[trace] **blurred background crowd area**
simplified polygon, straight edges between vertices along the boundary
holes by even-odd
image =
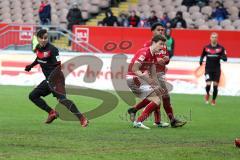
[[[178,28],[201,29],[212,29],[219,30],[223,29],[230,30],[235,30],[240,29],[240,0],[41,0],[0,0],[0,19],[1,23],[24,23],[29,24],[52,25],[60,26],[71,31],[73,25],[105,26],[139,27],[147,27],[156,22],[161,22],[168,28]]]

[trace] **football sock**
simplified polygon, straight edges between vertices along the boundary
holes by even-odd
[[[135,105],[135,107],[134,107],[137,111],[143,108],[148,104],[151,102],[149,100],[145,98],[145,99],[142,100],[142,101]]]
[[[152,102],[150,102],[146,107],[140,116],[138,117],[137,122],[142,122],[149,117],[149,116],[158,106],[156,103]]]
[[[208,96],[209,94],[209,90],[210,92],[211,85],[206,85],[206,92]]]
[[[82,115],[81,113],[76,106],[71,100],[65,99],[64,100],[60,100],[61,105],[62,104],[70,111],[79,119],[83,116]]]
[[[218,86],[213,86],[213,98],[211,99],[215,100],[217,96],[218,92]]]
[[[156,124],[160,124],[161,119],[160,108],[161,107],[159,107],[155,109],[154,112],[154,116],[155,122]]]
[[[163,106],[166,113],[170,121],[175,118],[174,117],[174,116],[172,107],[170,101],[170,97],[169,96],[165,96],[162,98],[163,102]]]
[[[49,113],[51,113],[49,112],[53,109],[52,108],[48,106],[46,102],[41,98],[37,96],[33,95],[35,94],[30,94],[29,97],[30,100],[41,109]]]

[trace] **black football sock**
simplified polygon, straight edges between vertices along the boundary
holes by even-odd
[[[49,112],[53,109],[52,108],[48,106],[46,102],[41,98],[37,98],[29,97],[32,102],[40,108],[45,111],[49,113],[51,113]]]
[[[211,99],[215,100],[217,98],[218,90],[218,86],[213,86],[213,98]]]
[[[70,111],[80,120],[83,115],[82,114],[78,109],[74,103],[70,100],[66,99],[62,100],[60,100],[61,105],[62,103],[67,109],[68,107],[69,112]]]
[[[211,86],[212,85],[206,85],[206,92],[208,96],[210,91]]]

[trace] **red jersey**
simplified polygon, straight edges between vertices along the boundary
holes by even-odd
[[[150,50],[150,47],[146,47],[144,48],[143,48],[137,51],[137,52],[132,59],[130,65],[129,63],[128,71],[128,75],[134,75],[133,70],[132,72],[132,67],[135,62],[137,62],[141,63],[140,71],[145,72],[145,71],[149,71],[150,68],[153,63],[157,60],[154,54],[153,56]]]
[[[168,56],[169,58],[169,52],[167,50],[167,46],[164,47],[164,49],[163,47],[159,53],[156,53],[156,58],[158,59],[159,58],[163,58],[164,56]],[[168,60],[164,66],[162,65],[158,65],[157,60],[155,63],[157,64],[156,66],[157,72],[165,72],[166,68],[166,66],[169,62]],[[151,40],[147,41],[144,45],[144,47],[148,47],[151,46]]]

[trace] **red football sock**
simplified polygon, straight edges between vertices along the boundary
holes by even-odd
[[[155,123],[158,124],[161,122],[160,108],[160,106],[158,106],[154,111],[154,115]]]
[[[149,115],[159,106],[153,102],[150,102],[146,107],[140,116],[138,117],[137,122],[142,122],[149,117]]]
[[[174,119],[174,116],[172,107],[170,102],[170,98],[171,97],[167,96],[162,98],[163,102],[163,106],[165,111],[167,115],[170,120]]]
[[[145,107],[147,106],[145,105],[147,105],[151,102],[149,100],[145,98],[146,99],[144,99],[140,102],[137,104],[136,105],[134,108],[138,111],[139,110]]]

